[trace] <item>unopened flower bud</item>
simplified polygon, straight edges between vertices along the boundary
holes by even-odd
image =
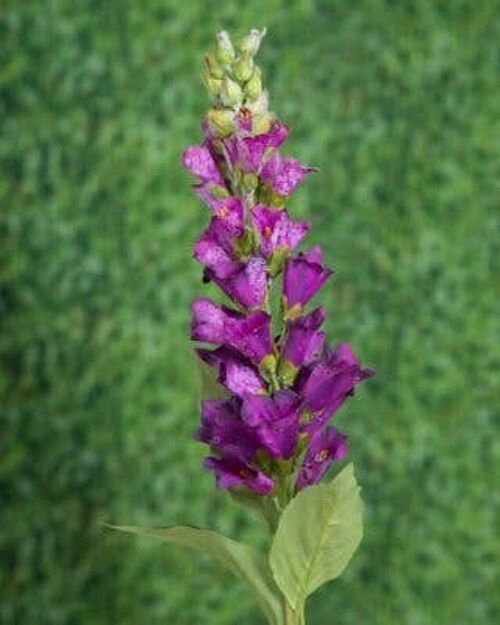
[[[238,83],[226,76],[222,82],[222,86],[220,94],[221,100],[224,105],[228,107],[237,107],[241,104],[243,97],[242,90]]]
[[[234,75],[236,79],[240,82],[244,83],[248,81],[252,75],[254,68],[254,63],[252,57],[249,53],[243,53],[237,60],[234,66]]]
[[[217,58],[224,66],[232,62],[235,56],[234,49],[228,33],[225,31],[221,31],[216,35],[217,41]]]
[[[247,173],[243,175],[241,185],[245,192],[251,192],[257,188],[259,180],[255,173]]]
[[[269,113],[262,113],[253,117],[252,124],[252,131],[254,135],[262,134],[266,133],[270,130],[274,117]]]
[[[262,91],[261,95],[257,99],[253,101],[248,103],[247,106],[248,110],[254,115],[262,113],[268,113],[269,109],[269,99],[267,91]]]
[[[250,78],[244,87],[244,91],[246,98],[251,101],[255,101],[261,96],[262,92],[262,81],[260,69],[256,66]]]
[[[208,121],[214,133],[219,137],[227,137],[235,130],[234,117],[234,113],[231,111],[219,109],[211,109],[207,114]]]
[[[218,64],[213,54],[206,54],[205,59],[206,69],[212,78],[222,79],[224,75],[224,71],[222,67]]]
[[[259,49],[261,42],[267,31],[264,27],[262,30],[256,29],[252,29],[249,35],[245,38],[241,44],[240,48],[242,52],[248,52],[252,57],[256,54]]]
[[[209,75],[210,74],[204,73],[203,80],[209,94],[212,99],[217,99],[220,95],[222,87],[222,80],[216,79]]]

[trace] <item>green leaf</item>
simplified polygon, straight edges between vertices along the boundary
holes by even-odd
[[[359,487],[354,476],[353,465],[349,463],[331,483],[312,486],[301,491],[289,504],[283,513],[270,551],[270,565],[275,579],[293,609],[300,609],[309,595],[324,583],[339,576],[346,567],[362,538],[362,501],[359,495]]]
[[[213,531],[184,526],[165,528],[151,528],[135,526],[110,526],[112,529],[154,538],[170,543],[178,544],[209,555],[238,577],[247,583],[265,615],[270,625],[283,625],[284,617],[283,598],[273,579],[269,566],[265,558],[251,547],[242,543],[235,541]]]

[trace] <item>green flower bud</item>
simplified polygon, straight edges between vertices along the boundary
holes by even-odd
[[[257,188],[259,180],[257,176],[253,172],[244,174],[242,179],[241,184],[243,191],[248,192],[252,192]]]
[[[216,52],[218,60],[224,65],[227,65],[232,62],[235,56],[234,49],[227,31],[221,31],[216,35],[217,43],[217,52]]]
[[[225,106],[235,108],[240,106],[242,102],[243,96],[242,90],[238,83],[234,81],[227,76],[226,75],[222,82],[222,86],[220,94],[221,100]]]
[[[214,78],[209,74],[205,73],[203,77],[203,81],[209,94],[212,99],[217,99],[220,95],[222,87],[222,80]]]
[[[274,251],[269,259],[268,263],[269,273],[271,277],[275,277],[280,274],[284,267],[285,261],[289,257],[290,253],[290,249],[283,247],[279,247]]]
[[[226,137],[232,134],[235,130],[234,113],[231,111],[219,109],[211,109],[207,114],[207,118],[212,129],[218,137]]]
[[[210,185],[210,191],[215,198],[218,199],[223,199],[228,198],[230,194],[227,188],[220,185],[219,185],[214,184]]]
[[[251,55],[247,53],[243,53],[237,60],[234,66],[234,75],[236,79],[240,82],[244,83],[248,81],[252,75],[254,68],[254,63]]]
[[[279,379],[283,387],[288,388],[292,386],[298,374],[299,370],[291,361],[285,359],[280,362],[279,369],[278,373]]]
[[[222,79],[224,75],[224,71],[220,65],[217,62],[215,58],[212,54],[207,53],[205,56],[206,69],[212,78]]]
[[[262,113],[253,117],[252,124],[252,131],[254,135],[262,134],[266,133],[270,130],[273,120],[273,116],[269,113]]]
[[[255,100],[247,104],[247,107],[253,115],[257,115],[263,113],[269,113],[269,100],[267,91],[262,91],[261,95]]]
[[[240,51],[249,53],[252,57],[256,54],[259,49],[261,42],[265,35],[268,29],[264,28],[262,30],[254,29],[251,30],[249,35],[243,40],[240,46]]]
[[[262,94],[262,80],[260,68],[256,67],[255,68],[250,78],[244,87],[244,92],[247,99],[254,101],[258,99]]]

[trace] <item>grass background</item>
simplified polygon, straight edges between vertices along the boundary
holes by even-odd
[[[219,27],[240,31],[266,24],[270,30],[260,57],[275,111],[295,129],[287,149],[322,170],[293,197],[291,212],[314,223],[311,242],[322,244],[337,274],[322,296],[330,312],[328,330],[332,341],[348,340],[378,374],[341,413],[338,424],[351,436],[352,452],[367,505],[365,542],[343,578],[318,592],[310,602],[310,625],[492,625],[500,621],[498,558],[500,349],[499,345],[500,5],[498,1],[285,0],[232,2],[10,0],[0,8],[0,316],[1,405],[0,456],[0,621],[3,625],[127,625],[258,624],[260,617],[241,585],[211,563],[176,549],[101,531],[99,521],[210,526],[255,543],[262,542],[260,527],[213,489],[211,477],[200,470],[202,450],[189,438],[197,423],[196,382],[187,337],[190,299],[202,293],[198,267],[190,260],[190,247],[208,216],[189,190],[189,177],[179,169],[179,156],[186,145],[200,141],[199,123],[207,103],[198,79],[201,57]]]

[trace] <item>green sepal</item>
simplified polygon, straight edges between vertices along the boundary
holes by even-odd
[[[279,364],[278,371],[278,375],[280,382],[283,387],[288,388],[292,386],[299,372],[299,368],[294,365],[290,360],[286,359],[282,359]]]

